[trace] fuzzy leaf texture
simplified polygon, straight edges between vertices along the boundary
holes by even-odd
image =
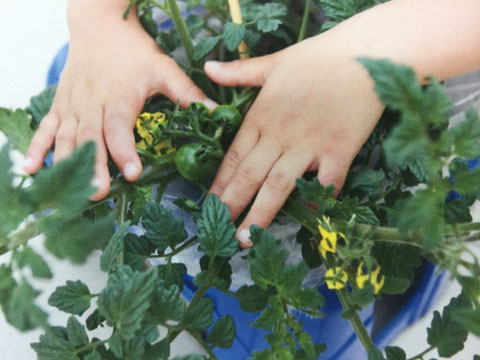
[[[179,321],[182,319],[186,309],[186,305],[184,301],[180,296],[179,288],[175,285],[167,286],[162,281],[154,290],[152,298],[152,304],[150,310],[150,318],[158,324],[165,324],[168,320]]]
[[[116,271],[109,278],[107,285],[98,298],[98,308],[101,314],[105,317],[108,324],[117,328],[118,333],[123,339],[127,340],[131,339],[135,336],[135,332],[141,328],[142,321],[150,305],[150,298],[155,286],[157,275],[155,269],[152,268],[142,273],[141,272],[133,271],[128,267],[124,266],[119,266]]]
[[[442,315],[437,311],[434,312],[434,316],[430,326],[427,330],[428,334],[427,340],[430,345],[437,347],[438,352],[441,357],[450,357],[462,350],[469,332],[455,321],[455,312],[471,308],[471,304],[469,299],[464,295],[462,294],[455,298],[452,298],[449,304],[443,308]]]
[[[142,224],[146,231],[145,237],[149,239],[152,244],[158,248],[159,252],[163,252],[168,246],[173,250],[176,246],[187,239],[188,235],[184,227],[183,219],[179,217],[175,217],[172,213],[159,203],[148,202],[145,207]]]
[[[223,36],[225,45],[229,51],[234,51],[238,47],[246,33],[246,28],[244,24],[236,24],[231,22],[227,22],[224,26]]]
[[[74,346],[82,346],[88,344],[89,342],[85,327],[73,316],[68,319],[67,326],[67,334],[69,342]]]
[[[119,226],[114,234],[110,240],[107,246],[104,250],[100,258],[100,267],[102,271],[107,272],[114,268],[117,262],[118,256],[120,256],[123,251],[124,247],[124,240],[128,231],[130,225],[130,221],[128,221],[123,223]]]
[[[73,344],[69,342],[66,329],[62,327],[57,327],[55,328],[51,328],[47,330],[46,334],[40,336],[40,342],[31,344],[32,349],[37,353],[37,360],[77,360],[81,359],[76,354],[76,350]]]
[[[91,295],[87,286],[79,280],[75,281],[68,280],[64,286],[57,287],[55,291],[50,296],[48,300],[48,304],[57,308],[62,311],[72,314],[81,316],[90,306]]]
[[[197,233],[200,243],[201,250],[210,257],[230,257],[234,255],[238,248],[238,242],[235,237],[236,229],[231,222],[230,212],[227,205],[221,202],[218,196],[211,194],[205,201],[203,205],[201,217],[196,221],[197,225]]]

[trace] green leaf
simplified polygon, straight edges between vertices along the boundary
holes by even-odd
[[[385,359],[382,353],[378,348],[374,347],[368,350],[368,360],[385,360]]]
[[[296,241],[301,244],[301,250],[302,256],[305,261],[310,269],[317,268],[322,265],[322,260],[319,252],[317,248],[314,243],[314,237],[310,230],[303,226],[299,230],[296,235]]]
[[[86,326],[89,331],[95,330],[96,329],[100,326],[104,326],[101,324],[105,321],[105,317],[103,317],[100,313],[98,309],[95,309],[88,317],[86,320]]]
[[[91,182],[94,171],[95,153],[95,143],[89,142],[75,150],[70,157],[60,161],[51,168],[40,171],[36,177],[34,184],[29,189],[29,191],[32,201],[38,204],[41,209],[56,208],[63,216],[67,218],[78,214],[85,209],[89,201],[89,197],[95,192],[95,188],[91,186]]]
[[[200,60],[202,59],[209,53],[214,49],[219,42],[221,38],[221,36],[213,36],[211,37],[207,37],[201,38],[194,48],[194,59],[196,60]]]
[[[474,158],[480,156],[480,119],[474,109],[468,109],[465,115],[466,119],[448,131],[453,135],[454,141],[454,151],[459,156],[467,158]]]
[[[211,271],[217,275],[213,280],[214,286],[222,290],[229,290],[232,280],[232,275],[233,271],[228,259],[222,258],[215,258],[213,264],[213,268]],[[200,260],[200,269],[207,273],[210,265],[210,256],[204,255]]]
[[[387,358],[387,360],[407,360],[406,354],[404,350],[402,348],[395,346],[387,346],[385,350]]]
[[[69,342],[74,346],[82,346],[88,344],[89,340],[84,326],[73,316],[68,319],[67,326],[67,334]]]
[[[34,303],[35,300],[39,293],[34,289],[23,279],[14,289],[7,305],[4,311],[7,321],[16,328],[21,331],[26,331],[31,330],[37,327],[46,326],[48,315]]]
[[[33,277],[48,279],[52,278],[52,274],[50,269],[48,265],[44,259],[31,248],[27,246],[23,246],[22,250],[18,250],[13,253],[13,257],[16,263],[19,268],[23,268],[27,265],[31,270]]]
[[[329,206],[329,199],[334,195],[335,186],[331,184],[325,187],[319,183],[318,177],[310,181],[301,178],[296,180],[296,185],[305,201],[312,203],[317,204],[319,212],[323,214],[327,210]]]
[[[242,10],[243,16],[245,21],[256,21],[257,25],[257,30],[264,33],[271,32],[277,30],[279,26],[282,22],[281,18],[288,14],[287,8],[284,4],[278,3],[271,3],[262,4],[254,3],[248,3],[242,6]]]
[[[255,321],[252,326],[256,328],[264,329],[266,330],[270,330],[277,325],[277,323],[283,320],[285,316],[282,305],[281,301],[278,295],[270,296],[269,303],[269,307],[267,307]]]
[[[157,285],[153,293],[151,306],[149,310],[150,314],[150,318],[158,324],[166,324],[167,320],[180,321],[185,313],[186,306],[184,300],[180,297],[180,293],[179,289],[176,285],[172,285],[167,288],[162,281],[161,284]]]
[[[142,236],[137,236],[131,233],[128,233],[124,242],[125,256],[125,264],[128,265],[134,269],[140,271],[144,269],[145,265],[146,258],[154,252],[155,248],[146,237]]]
[[[31,127],[31,118],[27,112],[19,109],[15,111],[11,111],[0,107],[0,131],[4,133],[12,142],[15,148],[24,154],[25,154],[28,149],[31,139],[34,133]]]
[[[437,311],[434,312],[434,316],[430,326],[427,330],[428,336],[427,340],[429,345],[437,347],[439,356],[444,357],[450,357],[462,350],[468,335],[468,331],[455,321],[455,313],[461,310],[466,310],[471,309],[471,304],[469,300],[465,295],[462,294],[455,298],[452,298],[449,304],[443,308],[442,315]]]
[[[94,351],[95,352],[92,352],[85,357],[84,360],[102,360],[101,356],[98,352]]]
[[[57,287],[55,291],[50,296],[48,300],[48,304],[57,308],[62,311],[72,314],[81,316],[90,306],[90,301],[92,297],[88,288],[81,280],[73,281],[68,280],[64,286]]]
[[[134,197],[131,207],[133,215],[133,223],[137,223],[142,216],[144,211],[145,205],[152,199],[153,189],[151,186],[140,187],[139,185],[135,187],[133,198]]]
[[[316,1],[321,8],[325,15],[329,20],[322,24],[322,30],[327,30],[333,27],[339,23],[353,16],[359,12],[364,2],[360,1],[350,0],[318,0]]]
[[[358,198],[351,198],[346,195],[342,201],[335,201],[332,208],[329,209],[326,213],[329,217],[339,218],[347,221],[351,220],[354,215],[356,222],[361,223],[373,225],[379,225],[380,221],[369,207],[360,205]]]
[[[461,194],[472,194],[478,197],[480,194],[480,168],[478,167],[473,170],[462,172],[457,173],[455,178],[454,187],[455,191],[457,191]]]
[[[37,95],[30,98],[30,103],[26,110],[32,115],[33,119],[37,124],[40,123],[43,118],[47,115],[50,110],[56,91],[57,85],[55,84],[45,89]]]
[[[204,355],[198,354],[191,354],[187,355],[181,356],[177,356],[172,360],[206,360],[206,358]]]
[[[462,223],[471,222],[472,218],[468,204],[465,203],[465,201],[458,199],[453,199],[445,204],[444,213],[444,217],[446,222],[450,224]]]
[[[235,237],[236,229],[230,220],[230,213],[227,205],[221,202],[218,196],[212,194],[208,196],[203,205],[201,217],[196,221],[197,225],[197,235],[199,239],[201,250],[210,257],[230,257],[234,255],[238,248],[238,242]]]
[[[240,302],[240,306],[243,311],[252,313],[260,311],[264,309],[267,305],[268,299],[270,295],[268,291],[264,290],[257,285],[244,285],[238,289],[236,293],[236,297]]]
[[[205,25],[205,22],[201,16],[197,15],[189,15],[185,21],[191,37],[193,38],[202,30]]]
[[[170,343],[169,343],[167,338],[166,338],[161,341],[156,343],[153,345],[147,344],[145,353],[143,357],[143,360],[167,360],[170,355]]]
[[[235,51],[243,39],[246,32],[246,28],[244,24],[238,24],[230,22],[226,22],[224,26],[223,35],[225,45],[229,51]]]
[[[126,340],[132,339],[135,335],[135,332],[141,328],[142,321],[150,305],[150,300],[157,277],[156,272],[153,267],[142,273],[141,272],[133,271],[128,267],[124,266],[119,266],[114,274],[110,275],[106,286],[99,296],[98,301],[98,307],[100,314],[106,318],[107,323],[111,326],[115,326],[119,335]]]
[[[460,309],[452,313],[453,319],[464,328],[478,336],[480,336],[480,309]]]
[[[310,359],[318,357],[316,353],[315,345],[314,344],[310,335],[303,331],[301,331],[295,335],[298,337],[298,342],[301,348],[306,354]]]
[[[107,272],[111,271],[115,266],[118,262],[118,257],[122,255],[124,248],[124,240],[130,226],[130,221],[128,221],[123,223],[119,226],[107,245],[100,258],[100,267],[102,271]]]
[[[213,326],[208,336],[207,341],[213,345],[226,349],[231,347],[233,343],[234,339],[236,335],[236,328],[235,323],[233,319],[230,315],[225,315],[217,320]]]
[[[40,342],[31,344],[32,349],[37,353],[37,360],[81,360],[76,354],[76,349],[68,340],[66,330],[65,328],[50,328],[46,334],[40,336]]]
[[[5,311],[5,307],[9,300],[12,294],[17,285],[17,284],[12,275],[12,270],[11,266],[8,266],[3,263],[0,267],[0,304]]]
[[[146,231],[145,235],[153,245],[157,247],[159,252],[163,252],[169,246],[172,250],[179,244],[187,239],[188,235],[185,229],[183,219],[180,217],[176,217],[168,210],[159,203],[150,202],[146,204],[143,217],[142,224]]]
[[[364,192],[371,198],[375,198],[381,195],[384,189],[386,181],[386,177],[383,169],[375,170],[369,168],[365,168],[358,172],[355,173],[350,183],[350,188],[360,190]]]
[[[158,273],[158,277],[165,282],[166,286],[175,285],[182,291],[184,284],[182,276],[187,273],[187,267],[182,263],[170,263],[172,264],[161,265],[157,266]]]
[[[188,325],[188,327],[194,330],[198,331],[202,331],[207,329],[213,322],[212,317],[213,317],[214,305],[211,299],[207,298],[203,298],[195,305],[193,307],[189,306],[184,316],[183,323]]]

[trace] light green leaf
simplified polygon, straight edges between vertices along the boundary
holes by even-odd
[[[74,346],[82,346],[88,344],[89,340],[84,326],[73,316],[68,319],[67,326],[67,334],[69,342]]]
[[[444,215],[446,222],[450,224],[471,222],[472,218],[468,204],[464,201],[459,199],[453,199],[445,204]]]
[[[472,158],[480,156],[480,119],[474,109],[469,109],[466,113],[466,119],[448,131],[454,136],[454,151],[459,156],[468,158]]]
[[[360,190],[364,192],[371,198],[375,198],[382,194],[385,186],[386,178],[385,174],[383,169],[375,170],[369,168],[365,168],[356,173],[355,172],[350,184],[350,188]]]
[[[48,265],[44,259],[31,248],[24,245],[22,249],[14,252],[14,260],[16,261],[16,265],[20,268],[27,266],[31,269],[32,274],[34,277],[48,279],[52,278],[52,274],[50,269]]]
[[[480,336],[480,309],[460,309],[452,313],[453,318],[457,323],[461,325],[469,331],[478,336]]]
[[[100,314],[106,318],[107,323],[111,326],[115,326],[119,335],[126,340],[134,338],[135,332],[141,328],[141,324],[150,305],[150,301],[151,295],[155,287],[157,276],[155,269],[151,268],[144,272],[132,271],[128,266],[119,266],[115,272],[110,275],[106,286],[99,296],[98,301],[98,307]]]
[[[197,44],[195,45],[194,52],[194,58],[195,60],[199,60],[203,59],[206,55],[212,51],[219,42],[221,38],[221,36],[213,36],[211,37],[207,37],[201,38]]]
[[[203,204],[201,217],[196,221],[201,250],[210,257],[230,257],[234,255],[238,248],[238,242],[235,238],[236,227],[231,222],[230,213],[227,205],[221,202],[217,195],[210,194]]]
[[[370,208],[366,206],[359,205],[359,201],[358,198],[350,198],[349,196],[345,196],[342,201],[334,201],[332,207],[327,210],[326,214],[331,217],[343,219],[343,220],[347,221],[351,220],[354,215],[355,217],[355,222],[373,225],[381,224],[379,220]]]
[[[223,36],[225,45],[229,51],[235,51],[245,36],[246,28],[244,24],[239,24],[228,22],[224,25]]]
[[[235,323],[233,319],[230,315],[225,315],[217,320],[213,326],[208,336],[207,341],[213,345],[226,349],[231,347],[233,343],[234,339],[236,335],[236,328]]]
[[[72,314],[81,316],[90,306],[90,301],[92,297],[88,288],[81,280],[73,281],[68,280],[64,286],[57,287],[55,291],[50,296],[48,300],[48,304],[57,308],[62,311]]]
[[[37,124],[40,123],[42,119],[46,116],[50,109],[57,89],[57,85],[55,84],[45,89],[37,95],[30,98],[30,104],[26,110],[32,115],[33,119]]]
[[[107,245],[100,258],[100,267],[102,271],[107,272],[111,271],[117,263],[118,256],[120,256],[124,249],[124,240],[130,226],[130,221],[128,221],[123,223],[119,226]]]
[[[11,111],[0,107],[0,131],[4,133],[12,142],[15,148],[24,154],[25,154],[28,149],[31,139],[34,133],[31,127],[31,118],[27,112],[19,109],[15,111]]]

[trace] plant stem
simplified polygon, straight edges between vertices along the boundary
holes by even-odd
[[[430,346],[430,347],[426,349],[426,350],[419,354],[415,356],[408,359],[409,360],[414,360],[423,359],[424,355],[425,355],[431,351],[435,349],[435,347],[434,346]]]
[[[302,41],[303,40],[304,40],[307,27],[309,19],[311,4],[312,0],[306,0],[305,5],[300,31],[298,36],[297,43]]]
[[[117,198],[117,231],[119,226],[120,226],[125,222],[125,218],[127,210],[128,201],[127,200],[127,193],[128,192],[124,191]],[[124,247],[118,259],[118,263],[119,265],[123,265],[125,261],[125,249]]]
[[[185,242],[179,247],[167,254],[163,254],[159,255],[148,256],[148,258],[162,258],[171,257],[177,254],[185,249],[198,240],[199,239],[195,236]]]
[[[228,0],[229,7],[230,13],[232,20],[233,23],[238,24],[242,24],[243,21],[241,11],[239,0]],[[244,60],[249,58],[247,45],[246,45],[245,41],[241,40],[243,41],[239,44],[238,49],[240,59]]]
[[[218,359],[206,342],[195,332],[188,329],[186,331],[202,346],[209,355],[211,360],[212,359],[218,360]]]

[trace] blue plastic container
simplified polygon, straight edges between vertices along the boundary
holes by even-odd
[[[366,327],[370,332],[374,328],[374,324],[383,318],[381,328],[377,328],[373,336],[374,342],[381,348],[385,347],[397,336],[417,320],[426,314],[447,282],[447,278],[444,273],[434,275],[434,266],[426,262],[417,273],[417,278],[409,293],[402,295],[400,304],[397,297],[383,297],[387,303],[386,308],[391,309],[392,316],[387,321],[377,312],[378,303],[363,310],[360,315]],[[349,322],[340,317],[343,310],[335,293],[322,286],[319,290],[326,299],[326,306],[321,310],[328,316],[324,318],[313,318],[303,313],[294,310],[295,317],[302,322],[304,330],[312,336],[315,343],[326,343],[328,347],[327,351],[321,356],[322,359],[343,360],[362,360],[363,349]],[[227,314],[234,317],[237,327],[237,335],[233,345],[230,349],[221,349],[217,347],[214,351],[219,359],[230,360],[241,360],[248,359],[253,351],[265,349],[268,345],[264,338],[265,331],[252,328],[248,324],[254,321],[259,314],[244,313],[241,309],[237,300],[214,289],[210,289],[206,295],[212,299],[215,305],[215,319]],[[64,67],[68,51],[68,43],[57,54],[48,73],[47,86],[57,83]],[[183,295],[190,300],[196,289],[191,276],[186,275],[185,280],[185,286]],[[480,159],[469,162],[471,167],[479,165]],[[389,300],[396,305],[388,306]]]

